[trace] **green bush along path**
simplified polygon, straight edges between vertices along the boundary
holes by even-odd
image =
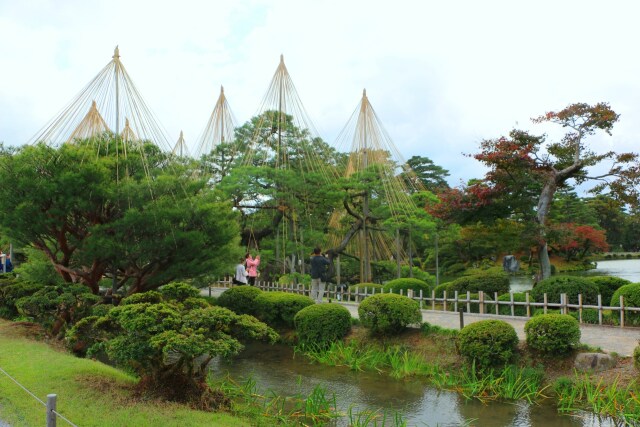
[[[615,352],[622,356],[631,356],[640,339],[640,328],[634,327],[628,327],[622,328],[614,326],[605,326],[580,324],[581,336],[580,342],[593,347],[597,347],[608,353]],[[421,310],[423,322],[451,329],[459,329],[460,325],[459,318],[459,313],[427,310]],[[514,318],[506,316],[498,316],[487,314],[464,313],[464,325],[486,319],[499,319],[505,321],[513,326],[520,340],[525,340],[524,326],[528,318]],[[340,303],[348,309],[353,317],[358,318],[358,304],[345,302],[333,301],[333,303]],[[211,288],[212,296],[219,296],[226,288]],[[204,289],[201,295],[208,295],[208,289]]]

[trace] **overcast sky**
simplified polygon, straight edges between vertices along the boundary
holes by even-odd
[[[172,141],[177,141],[181,129],[193,151],[223,85],[231,107],[240,125],[256,113],[282,55],[306,109],[321,137],[332,145],[359,102],[364,88],[382,123],[406,160],[413,155],[427,156],[451,172],[450,185],[483,175],[481,164],[462,155],[476,151],[481,140],[506,135],[514,126],[552,135],[555,130],[531,124],[530,118],[578,102],[607,102],[622,116],[611,136],[593,139],[599,150],[640,151],[640,3],[633,1],[515,1],[423,1],[219,0],[200,1],[70,0],[0,0],[0,140],[9,145],[24,145],[50,120],[110,61],[115,46],[119,44],[122,63]]]

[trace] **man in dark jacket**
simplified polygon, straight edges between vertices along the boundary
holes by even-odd
[[[324,276],[328,270],[330,262],[327,258],[321,255],[321,248],[315,247],[311,259],[311,290],[310,297],[317,303],[321,303],[323,299],[325,287]]]

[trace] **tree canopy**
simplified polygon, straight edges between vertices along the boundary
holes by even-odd
[[[127,152],[121,141],[114,141],[109,134],[53,148],[42,143],[4,151],[0,157],[0,179],[6,184],[0,187],[0,210],[4,213],[2,221],[3,232],[14,240],[42,251],[65,281],[83,284],[97,294],[102,278],[116,276],[117,289],[124,288],[130,293],[153,289],[173,280],[208,274],[222,274],[232,264],[239,251],[236,215],[218,192],[209,190],[204,179],[194,179],[175,161],[149,142],[139,142],[144,145],[138,150],[129,150],[126,157],[116,154]]]

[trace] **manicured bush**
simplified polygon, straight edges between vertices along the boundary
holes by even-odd
[[[351,329],[351,315],[348,309],[341,305],[337,304],[314,304],[301,309],[294,317],[295,327],[300,343],[323,345],[339,340],[345,336]]]
[[[508,363],[514,355],[519,341],[514,328],[506,322],[499,320],[484,320],[466,325],[460,332],[458,336],[458,349],[460,353],[470,365],[475,363],[476,368],[483,369]]]
[[[377,294],[366,298],[359,306],[358,311],[359,317],[363,326],[368,329],[373,334],[383,335],[395,333],[403,330],[407,325],[421,322],[422,316],[417,302],[407,297],[396,294]]]
[[[402,289],[404,295],[407,295],[407,291],[411,288],[417,297],[422,289],[422,291],[424,296],[429,296],[431,292],[432,287],[426,282],[418,279],[412,278],[400,278],[398,279],[391,280],[386,283],[383,288],[385,292],[393,291],[393,293],[397,293],[399,294]]]
[[[442,298],[444,297],[444,293],[446,290],[447,294],[447,298],[453,297],[454,293],[454,292],[451,287],[452,282],[448,282],[439,285],[434,288],[436,298]]]
[[[8,319],[14,319],[19,315],[16,303],[19,299],[33,294],[44,287],[42,285],[18,281],[13,278],[10,280],[3,280],[3,283],[0,283],[0,317]]]
[[[611,299],[616,290],[623,286],[632,283],[628,280],[613,276],[596,276],[589,279],[594,282],[597,286],[600,294],[602,298],[602,302],[606,305]]]
[[[613,295],[611,301],[611,307],[620,307],[620,296],[624,297],[624,307],[640,307],[640,283],[632,283],[623,286],[616,290]],[[633,324],[640,324],[640,312],[627,312],[624,313],[626,321]]]
[[[543,314],[532,318],[525,324],[526,342],[529,347],[542,353],[550,355],[557,354],[563,354],[569,351],[579,343],[581,334],[578,321],[570,315],[558,314]]]
[[[92,307],[100,301],[100,297],[91,293],[88,287],[74,284],[64,284],[66,285],[44,286],[31,295],[23,297],[16,301],[16,306],[20,315],[31,318],[48,328],[53,335],[57,335],[66,327],[73,324],[83,318],[91,315]]]
[[[189,298],[200,297],[200,290],[196,288],[189,284],[182,282],[172,282],[160,288],[160,292],[165,299],[171,300],[175,300],[181,302],[185,301]]]
[[[276,291],[278,292],[263,292],[255,298],[255,313],[256,317],[270,325],[294,328],[294,317],[300,310],[308,306],[315,304],[313,300],[307,296]]]
[[[599,317],[597,309],[582,309],[582,322],[589,324],[599,324]],[[580,321],[580,315],[578,311],[571,311],[569,314],[577,320]],[[608,320],[603,312],[603,324]]]
[[[578,304],[578,295],[582,293],[582,304],[593,304],[597,303],[597,296],[599,292],[598,287],[594,282],[586,278],[575,276],[558,276],[542,280],[531,290],[531,297],[537,302],[543,302],[545,293],[547,294],[548,302],[553,303],[559,303],[561,294],[566,294],[570,304]]]
[[[526,302],[526,293],[506,293],[498,297],[498,301],[505,302],[511,302],[511,295],[513,295],[513,302]],[[522,305],[514,305],[514,314],[517,316],[526,316],[526,306]],[[511,315],[511,307],[508,305],[499,305],[499,314],[504,315]]]
[[[225,307],[238,314],[255,314],[255,300],[259,295],[263,293],[260,289],[252,286],[244,285],[246,286],[239,286],[228,289],[225,291],[218,297],[216,302],[218,306]]]
[[[384,286],[380,284],[372,283],[361,283],[349,286],[349,290],[353,292],[358,291],[363,292],[366,288],[370,293],[374,288],[376,293],[379,293],[381,289],[382,290]]]
[[[450,282],[450,286],[447,290],[462,292],[466,292],[468,291],[476,293],[480,291],[492,295],[496,292],[499,294],[509,292],[510,287],[508,275],[505,273],[483,273],[468,276],[464,276]]]

